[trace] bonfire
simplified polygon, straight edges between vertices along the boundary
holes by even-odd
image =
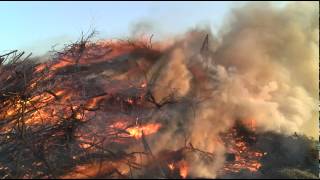
[[[257,177],[262,175],[272,177],[270,166],[278,161],[273,157],[283,157],[282,164],[277,169],[288,167],[307,167],[309,172],[314,172],[315,153],[309,145],[311,140],[302,136],[288,136],[280,134],[257,132],[256,119],[249,117],[243,117],[232,121],[221,130],[219,124],[213,124],[220,130],[213,130],[212,135],[200,134],[195,139],[192,128],[197,127],[198,112],[209,104],[217,102],[211,86],[207,86],[212,80],[206,62],[210,62],[209,36],[203,33],[198,44],[199,49],[193,57],[194,61],[183,64],[181,50],[173,48],[171,44],[153,44],[152,39],[123,41],[116,40],[91,41],[91,35],[65,47],[63,50],[54,52],[47,60],[38,60],[17,51],[13,51],[1,56],[0,75],[0,178],[170,178]],[[307,145],[299,147],[304,151],[291,151],[287,149],[271,150],[267,144],[281,140],[288,140]],[[284,157],[285,152],[291,155],[302,155],[306,157],[296,162],[285,162],[291,157]],[[190,85],[184,82],[194,82],[190,91],[185,91]]]

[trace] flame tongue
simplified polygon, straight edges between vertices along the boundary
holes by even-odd
[[[174,162],[168,163],[168,167],[171,172],[173,172],[178,171],[180,177],[184,179],[187,178],[188,174],[188,170],[189,170],[188,164],[186,160],[181,160],[177,162]]]
[[[142,133],[144,133],[144,135],[150,135],[155,133],[160,129],[161,125],[162,124],[156,123],[152,124],[147,124],[145,125],[132,127],[127,129],[128,133],[129,131],[130,136],[134,137],[134,138],[138,139],[142,137]]]
[[[179,168],[180,176],[185,179],[187,177],[188,173],[188,165],[186,161],[184,160],[183,160],[179,162]]]
[[[126,131],[119,134],[120,137],[128,137],[126,136],[132,137],[136,139],[140,139],[142,136],[142,134],[146,135],[150,135],[158,132],[161,127],[161,124],[159,123],[150,123],[142,125],[136,125],[131,127],[127,127],[128,122],[124,122],[120,121],[121,122],[116,122],[110,126],[111,128],[123,131]]]

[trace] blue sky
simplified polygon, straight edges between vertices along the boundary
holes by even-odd
[[[93,28],[98,29],[100,38],[119,38],[129,36],[132,29],[133,25],[139,22],[152,22],[153,28],[150,33],[155,33],[155,36],[162,34],[172,34],[185,31],[190,28],[200,25],[206,24],[215,30],[219,28],[224,18],[231,8],[244,4],[243,2],[238,3],[232,2],[129,2],[74,2],[0,2],[0,19],[1,25],[0,32],[0,52],[7,50],[16,49],[30,51],[36,54],[42,54],[49,50],[54,45],[67,43],[78,38],[82,31],[87,31]]]

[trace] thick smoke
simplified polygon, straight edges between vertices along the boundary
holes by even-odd
[[[182,122],[186,140],[179,134],[178,125],[171,122],[172,128],[158,137],[153,145],[155,152],[165,148],[177,148],[185,141],[190,142],[195,147],[216,154],[216,160],[211,164],[206,164],[199,158],[195,157],[190,160],[191,174],[196,177],[216,177],[216,171],[223,165],[225,149],[219,142],[219,134],[231,128],[237,120],[243,121],[250,120],[256,121],[257,130],[261,132],[272,131],[287,134],[296,132],[303,133],[303,127],[310,126],[316,127],[317,120],[311,118],[316,111],[319,55],[318,50],[319,46],[318,35],[319,30],[318,19],[319,11],[317,3],[291,3],[283,8],[277,8],[268,3],[251,3],[243,7],[234,9],[221,30],[220,36],[215,36],[207,31],[195,30],[176,40],[173,45],[158,45],[169,49],[167,55],[156,64],[149,74],[157,77],[152,85],[155,96],[158,101],[166,97],[173,91],[181,99],[185,99],[192,104],[186,108],[174,109],[170,107],[164,110],[177,113],[171,121]],[[208,49],[201,49],[204,38],[209,33]],[[195,110],[195,116],[191,115],[191,110]],[[188,113],[188,117],[181,115]]]

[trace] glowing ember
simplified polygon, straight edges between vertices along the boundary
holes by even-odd
[[[94,98],[93,98],[88,101],[86,105],[86,107],[90,109],[97,108],[99,104],[99,102],[103,100],[105,97],[106,96],[102,96]]]
[[[171,171],[173,171],[175,167],[174,168],[174,163],[170,163],[169,162],[168,167]]]
[[[113,123],[115,124],[110,125],[111,128],[122,129],[124,129],[127,125],[127,123],[122,121],[118,121],[118,122]]]
[[[7,111],[7,116],[9,116],[13,115],[16,111],[13,109],[11,109]]]
[[[256,138],[252,137],[245,137],[239,134],[236,129],[231,129],[233,130],[224,137],[227,141],[228,142],[230,142],[229,147],[229,152],[234,155],[235,159],[230,162],[227,162],[224,167],[224,171],[227,172],[238,172],[241,170],[246,169],[252,172],[256,172],[257,171],[261,168],[262,164],[260,163],[260,159],[267,153],[263,153],[257,150],[251,149],[249,145],[245,140],[245,138],[254,139]]]
[[[89,148],[90,147],[92,146],[90,144],[82,143],[81,142],[80,147],[81,147],[85,149]]]
[[[144,83],[142,83],[140,87],[143,88],[144,88],[148,85],[147,84],[145,81]]]
[[[132,104],[131,105],[135,102],[130,98],[127,99],[128,104]]]

